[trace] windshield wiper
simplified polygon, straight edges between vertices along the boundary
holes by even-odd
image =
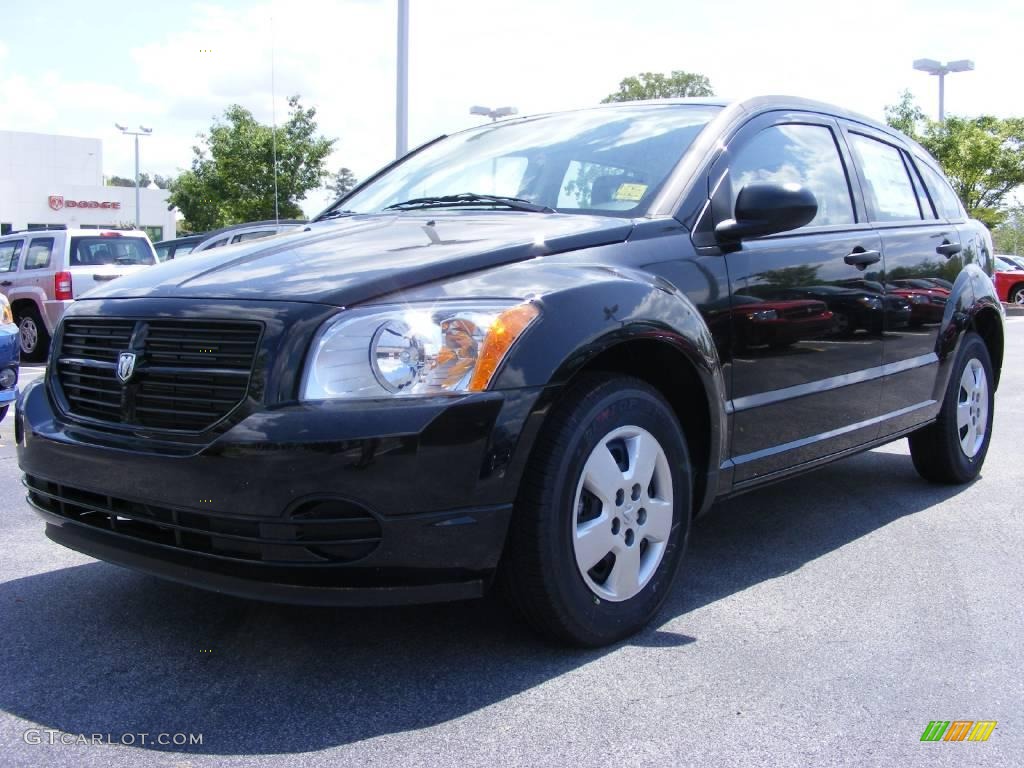
[[[384,210],[407,210],[433,208],[449,208],[478,206],[482,205],[507,207],[513,210],[533,212],[556,213],[555,209],[520,198],[516,197],[483,194],[467,192],[458,194],[415,198],[386,206]]]
[[[334,209],[318,216],[314,221],[322,221],[330,219],[343,217],[347,216],[356,215],[356,211],[341,209]]]

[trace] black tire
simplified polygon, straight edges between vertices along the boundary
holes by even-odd
[[[19,341],[22,359],[31,362],[39,362],[45,360],[49,352],[50,336],[43,322],[38,310],[34,305],[23,309],[19,308],[15,313],[15,320],[19,328]],[[35,340],[33,345],[31,339]]]
[[[609,644],[637,632],[654,617],[668,595],[682,561],[689,534],[692,502],[692,474],[686,442],[672,409],[657,390],[637,378],[607,374],[586,374],[565,393],[550,415],[537,441],[522,482],[500,572],[501,586],[513,605],[532,627],[550,639],[581,646],[594,647]],[[618,600],[603,599],[589,586],[575,558],[574,541],[578,524],[576,498],[585,464],[600,443],[618,429],[637,429],[654,437],[666,460],[659,475],[671,477],[672,504],[663,508],[671,511],[671,524],[661,557],[648,579],[631,598]],[[638,561],[650,552],[651,541],[643,537],[643,508],[621,526],[637,526],[628,545],[636,544]],[[613,507],[611,514],[623,513]]]
[[[6,416],[9,410],[9,405],[0,406],[0,422],[2,422]]]
[[[915,468],[921,477],[930,482],[944,484],[964,484],[977,477],[984,462],[990,442],[994,413],[994,377],[990,358],[986,345],[977,333],[969,332],[964,335],[952,369],[942,405],[936,422],[911,434],[909,438],[910,451]],[[979,396],[979,403],[984,398],[986,407],[983,439],[973,456],[968,456],[961,444],[961,429],[958,425],[958,404],[967,392],[961,385],[965,369],[976,360],[984,374],[987,388],[985,397]]]

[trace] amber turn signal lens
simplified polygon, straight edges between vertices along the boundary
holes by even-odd
[[[468,391],[483,391],[488,387],[495,373],[511,347],[517,339],[536,318],[539,314],[539,309],[533,304],[522,304],[504,311],[497,317],[488,330],[481,347],[477,363],[468,387]]]

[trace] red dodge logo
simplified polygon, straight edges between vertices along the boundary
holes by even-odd
[[[57,211],[61,210],[64,206],[64,200],[63,196],[59,195],[50,195],[48,198],[49,207],[54,210]]]

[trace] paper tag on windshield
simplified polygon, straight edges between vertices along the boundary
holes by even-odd
[[[614,196],[614,200],[625,201],[637,201],[641,200],[647,189],[647,185],[636,183],[623,183],[617,189]]]

